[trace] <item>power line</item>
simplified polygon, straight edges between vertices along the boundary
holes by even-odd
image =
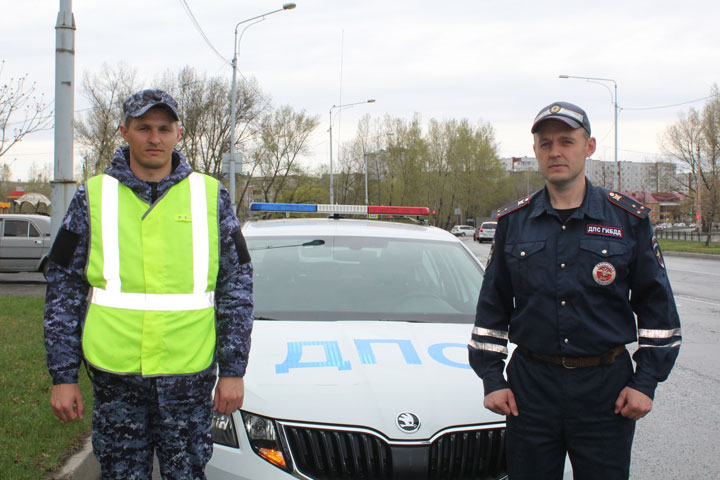
[[[190,19],[192,24],[196,28],[207,44],[213,51],[216,54],[226,63],[228,63],[226,59],[222,56],[212,44],[202,29],[200,25],[191,10],[186,0],[179,0],[183,8],[187,14]]]
[[[685,102],[670,105],[658,106],[654,107],[634,108],[621,107],[621,110],[635,110],[633,111],[652,110],[670,108],[685,105],[701,101],[717,97],[719,95],[712,95]]]

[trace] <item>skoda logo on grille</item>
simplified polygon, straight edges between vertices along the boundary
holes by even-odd
[[[396,424],[400,430],[406,433],[413,433],[417,431],[420,427],[420,421],[418,417],[414,414],[410,412],[403,412],[398,415],[396,419]]]

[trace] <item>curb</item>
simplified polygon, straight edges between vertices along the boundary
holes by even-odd
[[[80,451],[71,456],[70,458],[60,470],[46,477],[46,480],[99,480],[101,476],[100,466],[93,453],[91,441],[91,437],[88,437]]]
[[[662,251],[663,256],[672,256],[692,258],[698,258],[716,260],[720,260],[720,255],[714,254],[696,253],[686,252],[666,251]]]

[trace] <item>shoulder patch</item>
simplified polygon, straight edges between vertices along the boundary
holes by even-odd
[[[491,214],[491,218],[494,220],[519,209],[530,204],[530,196],[526,196],[494,211]]]
[[[647,218],[651,209],[643,205],[630,197],[611,190],[608,194],[607,199],[614,205],[619,207],[627,211],[640,218]]]

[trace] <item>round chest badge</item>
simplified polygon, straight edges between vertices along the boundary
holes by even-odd
[[[592,273],[593,279],[597,284],[602,285],[609,285],[615,280],[616,276],[616,271],[615,267],[611,264],[607,262],[599,262],[593,269]]]
[[[416,431],[420,428],[420,421],[418,417],[414,414],[410,412],[404,412],[399,414],[396,418],[396,424],[400,430],[406,433],[412,433]]]

